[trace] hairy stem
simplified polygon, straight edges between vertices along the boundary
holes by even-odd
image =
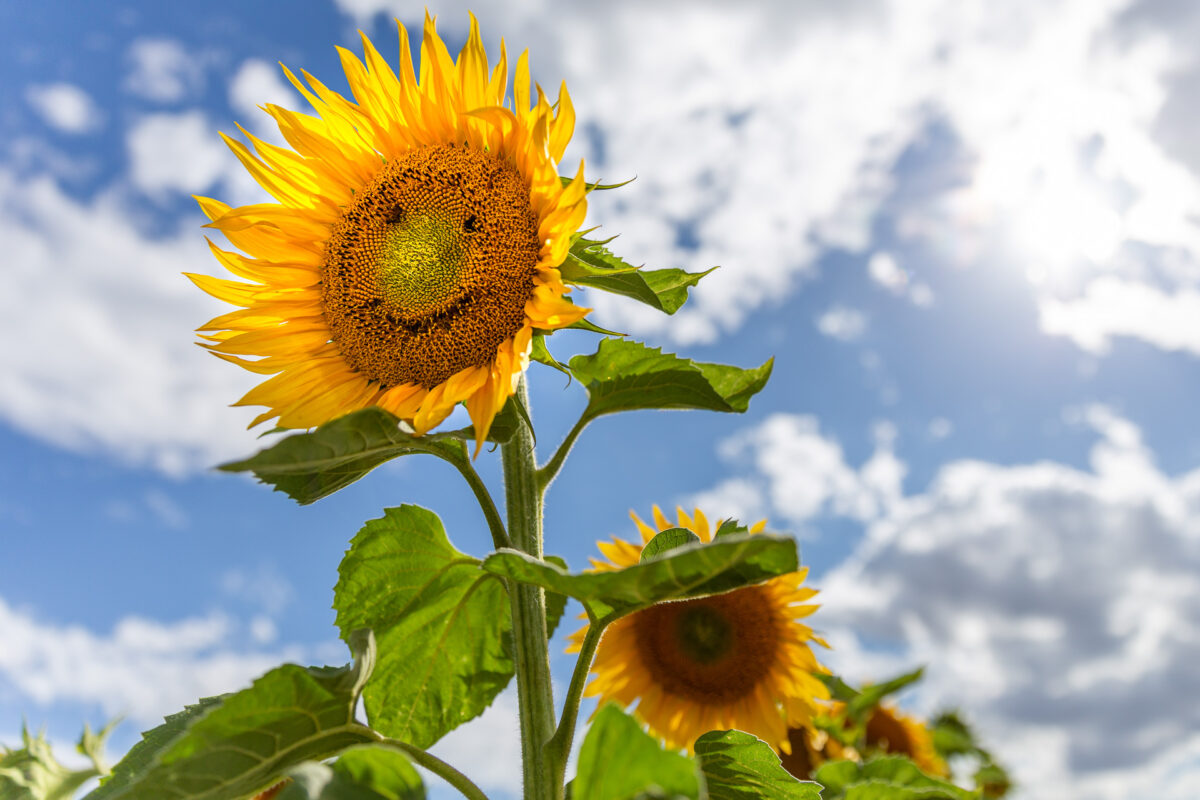
[[[481,789],[462,773],[442,760],[423,750],[401,741],[392,739],[384,739],[382,744],[402,752],[414,762],[422,767],[439,776],[470,800],[489,800]]]
[[[451,461],[462,475],[472,490],[485,516],[493,541],[494,547],[498,549],[512,546],[509,537],[491,494],[471,463],[469,456],[464,455],[461,461],[457,460]]]
[[[509,582],[515,649],[515,661],[522,741],[524,800],[561,800],[562,782],[556,782],[545,748],[554,732],[554,708],[550,675],[544,592],[541,588]],[[542,489],[538,480],[532,430],[521,424],[511,440],[502,447],[502,460],[505,482],[508,528],[512,546],[538,559],[542,559]],[[523,375],[515,396],[528,410],[528,392]]]
[[[557,475],[571,450],[577,438],[594,417],[585,412],[573,427],[549,461],[537,471],[537,478],[538,484],[543,493]]]
[[[589,670],[604,627],[592,619],[578,655],[567,693],[560,721],[553,737],[547,749],[554,770],[556,785],[562,785],[565,780],[566,764],[570,751],[576,726],[579,706]]]

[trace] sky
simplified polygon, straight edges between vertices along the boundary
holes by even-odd
[[[473,3],[490,53],[530,49],[534,76],[552,95],[565,79],[579,115],[564,173],[584,158],[590,178],[634,183],[591,198],[588,217],[630,262],[694,270],[720,265],[672,318],[620,298],[583,293],[597,323],[696,359],[752,366],[775,357],[774,377],[744,416],[659,411],[602,419],[585,433],[547,499],[547,547],[582,568],[599,538],[634,535],[627,512],[686,504],[795,534],[824,606],[813,620],[833,646],[823,660],[855,680],[880,679],[924,663],[927,679],[902,702],[922,714],[957,706],[1014,774],[1021,800],[1191,800],[1200,790],[1200,432],[1194,422],[1200,360],[1200,6],[1187,0],[865,0],[814,2],[517,3]],[[194,347],[194,329],[224,309],[179,274],[216,272],[191,193],[247,204],[263,197],[218,138],[236,124],[278,142],[259,103],[303,107],[276,61],[344,89],[335,45],[358,49],[358,28],[394,56],[394,14],[415,31],[424,9],[384,0],[94,4],[46,0],[0,5],[0,236],[5,284],[0,307],[0,742],[15,743],[23,720],[68,747],[82,725],[125,715],[110,747],[115,757],[158,720],[198,697],[236,689],[279,662],[345,663],[330,607],[338,560],[362,521],[406,501],[432,507],[459,548],[481,556],[490,546],[483,519],[450,466],[416,457],[395,461],[337,495],[304,509],[250,480],[210,469],[260,448],[249,410],[228,407],[255,379]],[[503,800],[520,775],[514,697],[506,692],[482,718],[449,735],[435,750]],[[543,454],[566,433],[584,404],[583,390],[535,364],[531,398]],[[466,4],[431,4],[452,51],[466,39]],[[549,340],[559,359],[594,348],[591,335],[567,331]],[[498,454],[483,453],[477,467],[498,492]],[[565,686],[572,661],[556,651],[553,675]]]

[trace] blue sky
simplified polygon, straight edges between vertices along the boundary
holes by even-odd
[[[744,416],[660,412],[603,419],[587,431],[548,498],[548,547],[581,567],[599,538],[631,534],[627,511],[695,503],[795,533],[826,605],[815,620],[834,644],[828,663],[862,680],[929,663],[927,682],[904,701],[923,713],[960,704],[1023,784],[1021,798],[1193,798],[1200,783],[1200,686],[1193,667],[1200,655],[1200,439],[1193,419],[1200,378],[1200,65],[1194,52],[1200,14],[1190,2],[885,0],[827,3],[576,4],[529,1],[475,4],[490,52],[531,48],[533,74],[551,93],[566,79],[580,119],[566,162],[585,157],[591,178],[638,179],[622,191],[594,195],[588,214],[630,261],[695,269],[721,264],[678,315],[668,318],[618,298],[586,296],[597,322],[701,360],[753,365],[775,356],[774,378]],[[227,407],[254,379],[194,348],[192,330],[222,310],[178,274],[215,271],[190,193],[253,203],[260,195],[215,134],[239,122],[267,136],[262,101],[302,107],[274,64],[279,60],[343,87],[334,45],[358,48],[356,27],[394,54],[393,13],[415,27],[422,9],[374,0],[320,3],[97,4],[7,4],[0,13],[0,238],[6,246],[0,365],[0,741],[13,743],[23,717],[59,741],[123,712],[113,751],[195,696],[232,690],[279,661],[344,662],[329,608],[339,555],[363,520],[404,501],[433,507],[460,549],[482,554],[489,540],[468,493],[448,466],[410,457],[309,508],[210,466],[256,449],[250,411]],[[515,778],[515,703],[510,696],[439,746],[498,796]],[[570,428],[584,395],[557,372],[534,366],[533,403],[543,453]],[[433,5],[452,50],[465,39],[465,5]],[[589,336],[565,332],[550,341],[559,358],[592,348]],[[499,490],[496,455],[484,453],[478,468]]]

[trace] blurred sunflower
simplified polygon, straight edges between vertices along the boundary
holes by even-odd
[[[939,777],[949,777],[949,771],[945,762],[936,751],[930,731],[923,722],[891,706],[878,705],[870,713],[865,724],[865,742],[868,749],[880,750],[890,754],[907,756],[925,773]]]
[[[789,752],[788,727],[807,726],[816,710],[815,699],[829,697],[826,688],[813,674],[825,671],[811,652],[810,641],[827,647],[802,621],[819,607],[806,603],[818,592],[803,586],[806,569],[765,582],[709,597],[657,604],[619,619],[605,630],[590,670],[594,676],[585,693],[628,706],[639,703],[633,713],[671,748],[690,750],[698,737],[711,730],[738,729],[755,735],[783,753]],[[592,559],[595,570],[622,568],[638,564],[643,547],[660,531],[680,526],[696,534],[704,542],[712,541],[712,528],[699,508],[690,516],[678,508],[678,526],[670,522],[657,506],[652,509],[657,530],[630,513],[641,534],[642,546],[618,539],[597,544],[607,561]],[[571,636],[570,652],[580,649],[587,626]],[[764,521],[751,528],[751,534],[763,531]]]
[[[526,368],[534,330],[553,330],[575,323],[589,311],[568,302],[558,269],[586,212],[582,163],[576,178],[564,187],[556,169],[574,129],[574,110],[564,84],[553,107],[539,86],[531,98],[527,52],[516,61],[512,109],[505,107],[508,67],[503,42],[497,66],[490,68],[473,15],[466,44],[455,62],[426,14],[417,80],[404,27],[399,25],[399,75],[363,35],[365,62],[338,48],[354,100],[339,95],[306,72],[307,86],[285,67],[286,75],[318,113],[313,117],[266,104],[291,149],[270,145],[243,131],[255,149],[222,137],[252,175],[278,202],[233,208],[214,199],[196,198],[211,221],[242,253],[211,247],[219,262],[247,283],[189,274],[202,290],[241,309],[219,316],[200,328],[206,346],[218,356],[268,378],[236,403],[267,407],[251,426],[277,417],[281,428],[307,428],[374,404],[408,420],[419,434],[439,424],[460,401],[465,403],[480,443]]]

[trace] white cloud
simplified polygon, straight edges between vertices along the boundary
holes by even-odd
[[[769,500],[772,520],[802,525],[823,514],[837,514],[861,520],[873,519],[899,499],[906,466],[893,455],[894,428],[886,422],[875,427],[875,452],[858,470],[848,465],[839,442],[821,433],[817,419],[809,415],[774,414],[758,426],[724,441],[719,448],[723,461],[752,467],[752,475],[732,478],[690,498],[687,505],[698,505],[713,516],[731,515],[743,520],[755,521],[763,516]]]
[[[954,433],[954,426],[952,422],[944,417],[937,417],[930,421],[928,428],[928,433],[931,438],[936,440],[945,439]]]
[[[135,186],[150,195],[203,193],[234,168],[233,157],[217,135],[213,125],[200,110],[193,110],[179,113],[158,113],[145,116],[132,126],[125,137],[130,161],[130,178]]]
[[[511,687],[498,696],[489,708],[479,717],[452,731],[431,748],[431,752],[449,763],[457,765],[469,778],[492,796],[499,798],[517,797],[514,788],[521,785],[521,756],[517,698],[515,688]],[[429,774],[435,786],[445,785]]]
[[[834,306],[817,317],[815,323],[818,330],[821,334],[844,342],[859,340],[866,331],[868,324],[867,316],[863,311],[842,306]]]
[[[284,661],[304,660],[302,651],[295,647],[269,652],[238,646],[239,626],[227,617],[213,615],[166,623],[131,616],[120,620],[110,633],[96,633],[79,626],[46,623],[0,600],[0,668],[0,677],[39,705],[76,703],[99,706],[107,716],[126,715],[147,728],[196,699],[242,688],[255,677]]]
[[[113,190],[84,203],[67,196],[53,180],[44,177],[22,180],[0,169],[0,238],[4,239],[9,268],[6,272],[7,289],[0,297],[0,336],[21,345],[0,349],[0,414],[16,427],[71,450],[107,452],[129,462],[150,464],[173,474],[198,468],[256,449],[254,435],[242,430],[254,412],[226,407],[254,384],[253,377],[219,362],[194,345],[191,329],[228,308],[198,292],[180,272],[212,273],[217,269],[193,218],[181,230],[152,239],[137,229],[137,217]]]
[[[165,103],[178,102],[199,91],[203,81],[203,71],[201,61],[177,40],[164,38],[144,38],[133,41],[129,49],[128,56],[130,71],[125,80],[124,89],[147,100]]]
[[[1114,337],[1134,337],[1166,350],[1176,351],[1181,350],[1200,355],[1200,289],[1185,288],[1171,292],[1133,280],[1111,277],[1100,277],[1089,282],[1082,294],[1063,301],[1052,296],[1042,298],[1039,303],[1040,325],[1048,333],[1069,337],[1081,348],[1091,353],[1102,354],[1108,352]]]
[[[886,252],[875,252],[868,261],[868,273],[872,280],[881,286],[895,293],[903,293],[908,284],[908,274],[900,268],[894,256]]]
[[[88,93],[76,85],[67,83],[55,83],[28,87],[26,95],[27,99],[46,124],[65,133],[80,134],[94,130],[99,127],[102,121],[101,113]]]
[[[819,624],[834,631],[833,664],[859,677],[874,678],[919,662],[928,665],[920,700],[926,709],[958,704],[979,723],[986,741],[1010,764],[1026,798],[1119,800],[1141,796],[1153,785],[1155,796],[1183,797],[1200,773],[1195,757],[1199,747],[1200,710],[1177,699],[1200,695],[1194,664],[1200,656],[1200,526],[1200,471],[1171,479],[1157,468],[1136,427],[1102,406],[1084,409],[1078,417],[1100,434],[1086,471],[1050,462],[1011,466],[964,460],[943,466],[925,493],[904,497],[874,523],[852,556],[821,579],[823,607]]]
[[[303,102],[299,94],[283,79],[281,69],[278,64],[259,59],[248,59],[241,64],[231,81],[229,89],[229,101],[232,108],[241,115],[241,123],[259,135],[272,132],[278,138],[278,130],[272,119],[258,107],[268,103],[288,108],[298,108]]]
[[[533,45],[535,70],[549,87],[565,77],[580,108],[580,131],[573,153],[588,155],[593,176],[640,178],[621,192],[593,197],[591,219],[620,234],[619,253],[654,266],[725,266],[700,284],[689,307],[670,319],[608,296],[594,299],[605,322],[640,333],[665,333],[682,342],[709,341],[739,325],[753,309],[787,295],[827,246],[869,250],[872,220],[888,197],[898,156],[937,123],[949,131],[956,152],[934,154],[954,161],[955,180],[923,184],[923,203],[907,198],[893,208],[901,229],[930,243],[949,261],[996,264],[1031,274],[1040,299],[1052,290],[1069,300],[1083,277],[1114,269],[1154,286],[1130,249],[1173,254],[1183,270],[1158,288],[1169,295],[1200,286],[1200,161],[1188,168],[1200,71],[1192,46],[1199,23],[1183,26],[1161,4],[1108,0],[1021,1],[1002,5],[954,0],[898,0],[843,4],[741,3],[553,4],[554,23],[547,22],[548,2],[473,3],[485,30],[504,34],[518,47]],[[394,9],[382,0],[339,0],[339,7],[360,22]],[[903,272],[900,266],[876,259],[872,274],[898,292]],[[467,3],[441,8],[442,27],[462,31]],[[921,308],[935,301],[931,285],[912,284],[909,300]],[[602,71],[594,67],[615,50],[625,55]],[[582,40],[558,31],[589,30]]]

